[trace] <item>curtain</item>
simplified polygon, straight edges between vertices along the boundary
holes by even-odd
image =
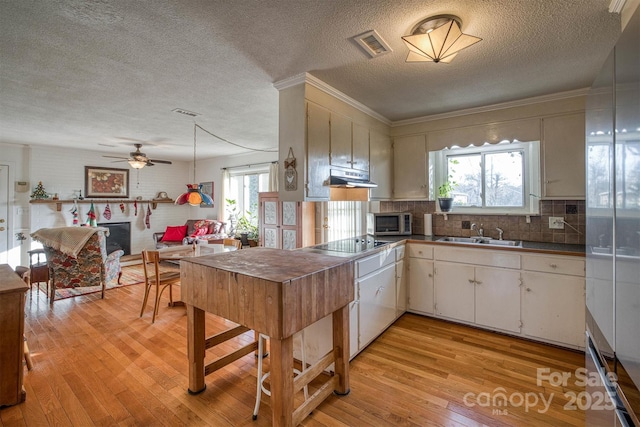
[[[218,219],[226,222],[227,219],[225,215],[226,204],[226,200],[228,196],[230,181],[230,175],[228,169],[223,169],[222,176],[221,200],[219,207]]]
[[[278,172],[279,168],[277,162],[274,162],[270,164],[269,171],[269,176],[268,191],[273,192],[277,192],[278,190]]]
[[[494,144],[506,140],[513,142],[515,139],[521,142],[528,141],[540,141],[541,137],[541,123],[539,118],[532,119],[514,120],[509,122],[491,123],[477,126],[464,127],[428,132],[428,151],[438,151],[446,148],[450,148],[454,145],[461,147],[466,147],[472,144],[479,147],[485,143]]]

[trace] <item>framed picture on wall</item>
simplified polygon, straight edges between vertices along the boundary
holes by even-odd
[[[129,198],[129,169],[123,169],[107,168],[101,167],[85,166],[85,198]]]
[[[202,193],[209,195],[212,199],[213,201],[214,197],[214,182],[201,182],[200,185],[202,185],[202,190],[201,188]],[[213,208],[214,204],[209,205],[202,203],[201,202],[200,207],[209,208]]]

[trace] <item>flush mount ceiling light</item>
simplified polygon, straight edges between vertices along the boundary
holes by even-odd
[[[468,47],[482,40],[481,38],[461,33],[461,19],[452,15],[438,15],[424,20],[417,24],[412,30],[411,35],[401,37],[410,50],[405,62],[441,62],[448,63],[452,61],[459,51]]]

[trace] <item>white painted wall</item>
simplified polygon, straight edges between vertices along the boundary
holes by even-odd
[[[188,178],[189,162],[175,162],[171,165],[156,165],[152,167],[146,167],[138,171],[131,168],[126,162],[114,163],[97,152],[80,150],[71,150],[53,147],[33,147],[31,151],[31,183],[32,189],[40,180],[49,194],[58,193],[60,199],[71,199],[75,190],[82,189],[84,194],[84,182],[85,166],[96,166],[129,169],[129,190],[130,200],[139,196],[143,199],[152,199],[161,191],[167,192],[170,197],[175,198],[184,190]],[[167,225],[182,225],[188,217],[189,211],[188,207],[169,204],[159,204],[150,217],[151,229],[146,229],[144,219],[146,204],[138,206],[138,216],[135,217],[133,204],[126,204],[124,213],[120,212],[117,199],[110,202],[112,217],[107,221],[101,216],[107,202],[96,201],[95,206],[99,222],[131,222],[131,253],[138,253],[144,249],[154,249],[152,233],[158,231],[164,231]],[[57,212],[54,204],[30,204],[30,227],[32,231],[46,227],[72,226],[72,217],[71,211],[73,204],[63,204],[61,212]],[[79,221],[85,222],[91,204],[79,204]]]

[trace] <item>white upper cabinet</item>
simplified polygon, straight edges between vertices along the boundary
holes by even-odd
[[[398,137],[394,139],[393,148],[393,199],[426,199],[429,195],[427,154],[426,145],[426,136],[423,134],[419,135]]]
[[[367,172],[369,171],[369,129],[353,122],[350,118],[331,112],[331,136],[330,149],[331,147],[330,162],[331,166],[335,166],[344,168],[355,169]]]
[[[370,180],[378,184],[378,187],[370,189],[370,195],[371,199],[386,200],[392,197],[393,152],[390,137],[371,129],[370,134]]]
[[[312,103],[307,103],[307,171],[306,198],[315,199],[329,199],[329,193],[330,189],[328,182],[330,172],[329,159],[330,145],[332,129],[331,126],[331,115],[330,111],[322,107]]]
[[[543,120],[543,140],[544,160],[543,197],[564,198],[584,198],[586,193],[585,186],[585,116],[583,112],[574,114],[545,118]]]

